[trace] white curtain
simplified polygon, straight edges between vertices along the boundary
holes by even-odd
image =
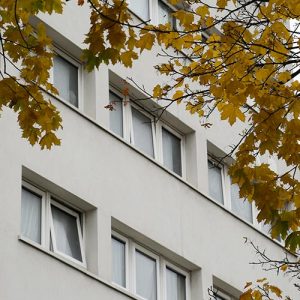
[[[137,294],[148,300],[156,300],[157,298],[157,288],[156,261],[153,259],[145,255],[138,251],[136,251],[136,290]]]
[[[181,140],[177,137],[168,131],[163,128],[162,131],[163,154],[163,162],[165,166],[176,173],[181,176],[182,174],[181,152]]]
[[[134,135],[134,145],[150,156],[154,157],[154,152],[152,126],[151,119],[147,117],[143,114],[137,110],[131,107],[132,111],[133,135]]]
[[[209,189],[209,193],[212,198],[217,201],[223,204],[224,202],[223,198],[222,183],[222,173],[221,168],[220,168],[209,161],[208,162],[208,173]]]
[[[134,13],[145,21],[148,21],[149,19],[149,0],[129,0],[129,7]]]
[[[40,244],[41,242],[41,212],[42,202],[41,197],[29,191],[22,187],[21,208],[21,234],[26,237]]]
[[[109,94],[110,105],[111,103],[113,107],[113,109],[114,110],[110,111],[110,128],[113,132],[122,137],[123,135],[123,116],[122,99],[113,93],[111,91]]]
[[[73,216],[52,205],[51,204],[51,209],[52,213],[54,229],[55,233],[55,238],[57,250],[63,253],[80,261],[82,261],[81,248],[80,250],[79,234],[76,221],[76,217]]]
[[[167,293],[167,300],[185,300],[186,298],[186,293],[185,278],[183,275],[179,274],[176,272],[168,268],[166,269]]]
[[[60,97],[78,108],[78,68],[59,56],[54,56],[54,67],[53,65],[54,73],[54,86],[58,89]]]
[[[112,238],[112,279],[113,281],[121,286],[125,287],[126,285],[125,260],[125,243],[113,237]]]
[[[246,200],[240,198],[239,193],[239,188],[237,184],[233,184],[235,185],[231,185],[231,201],[232,211],[242,218],[246,220],[251,223],[253,222],[252,217],[252,208],[251,203],[250,203]]]

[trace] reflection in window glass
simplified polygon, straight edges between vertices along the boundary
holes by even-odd
[[[222,169],[210,161],[208,161],[208,173],[209,189],[209,193],[212,198],[222,204],[224,204],[223,194],[222,179]]]
[[[22,188],[21,203],[21,234],[26,237],[35,242],[41,244],[41,215],[42,201],[41,196],[35,194],[31,192],[24,188]]]
[[[145,21],[148,21],[150,17],[149,10],[149,0],[129,0],[129,9],[133,12],[139,17]]]
[[[141,150],[147,154],[152,157],[154,157],[153,135],[151,119],[147,117],[136,109],[132,107],[131,109],[132,111],[133,134],[134,140],[134,145]]]
[[[82,257],[81,252],[79,237],[80,232],[78,231],[77,220],[75,216],[69,214],[53,205],[51,205],[51,209],[53,220],[53,224],[55,237],[56,247],[58,251],[67,255],[79,261],[82,261]]]
[[[182,275],[168,268],[166,270],[167,296],[167,300],[186,300],[186,293],[185,276]]]
[[[123,114],[122,99],[113,93],[111,91],[109,94],[109,101],[113,108],[114,109],[110,111],[110,128],[113,132],[122,137],[123,137]]]
[[[231,206],[232,210],[235,214],[239,216],[243,219],[251,223],[252,223],[252,205],[246,200],[240,198],[239,193],[239,188],[237,184],[233,184],[235,185],[231,185]]]
[[[156,264],[156,260],[144,254],[137,250],[136,250],[135,254],[136,266],[136,293],[144,298],[148,300],[157,300],[157,281]]]
[[[168,131],[163,128],[162,129],[162,133],[163,155],[163,164],[168,168],[176,173],[181,176],[182,174],[181,152],[181,140],[177,137]]]
[[[121,286],[126,287],[126,276],[125,251],[125,242],[121,241],[118,239],[114,237],[112,237],[112,278],[113,282],[114,282]]]
[[[54,86],[58,89],[59,93],[59,97],[60,97],[74,106],[78,107],[78,68],[66,60],[61,57],[57,55],[54,57],[53,68]]]

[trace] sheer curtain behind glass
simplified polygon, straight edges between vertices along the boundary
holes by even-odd
[[[113,282],[114,282],[121,286],[126,287],[126,279],[125,250],[125,243],[113,237],[112,238],[112,278]]]
[[[152,258],[151,258],[144,254],[136,250],[136,258],[135,256],[136,262],[136,293],[144,298],[148,300],[157,300],[157,282],[156,265],[156,261]]]
[[[223,197],[222,182],[222,169],[216,166],[210,161],[208,161],[208,173],[209,189],[209,193],[212,198],[222,204],[224,203]]]
[[[231,185],[231,203],[232,211],[242,218],[246,220],[251,223],[252,223],[252,205],[246,200],[240,198],[239,193],[239,188],[237,184],[233,184],[235,185]]]
[[[24,188],[22,188],[21,203],[21,234],[31,240],[41,244],[41,215],[42,201],[41,197],[31,192]]]
[[[148,21],[150,17],[149,14],[149,0],[129,0],[129,9],[145,21]]]
[[[152,126],[151,119],[147,117],[134,108],[133,107],[131,108],[132,112],[133,133],[134,139],[134,145],[141,150],[147,154],[152,157],[154,157],[153,135],[152,130]]]
[[[176,173],[181,176],[182,174],[181,150],[181,140],[177,137],[168,131],[163,128],[162,129],[162,133],[163,155],[163,162],[165,166]]]
[[[78,108],[78,68],[58,55],[54,57],[54,62],[53,66],[54,86],[58,89],[60,97]]]
[[[123,114],[122,99],[113,93],[111,91],[109,94],[110,105],[111,104],[113,108],[114,109],[110,111],[110,128],[113,132],[122,137],[123,137]]]
[[[80,247],[79,236],[76,217],[73,216],[60,209],[53,205],[51,205],[51,209],[52,213],[53,221],[55,236],[56,246],[58,251],[63,253],[80,261],[82,261],[82,256]]]
[[[185,276],[182,275],[168,268],[166,270],[166,274],[167,294],[167,300],[186,300],[186,293]]]

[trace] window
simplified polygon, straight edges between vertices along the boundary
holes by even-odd
[[[168,266],[166,268],[166,292],[167,296],[166,299],[169,300],[186,300],[187,298],[187,294],[186,296],[187,291],[186,286],[186,276],[172,269]]]
[[[182,176],[182,158],[181,160],[182,155],[181,151],[182,143],[180,138],[164,128],[162,128],[162,139],[163,159],[163,163],[166,167],[174,172],[179,175]]]
[[[184,176],[185,174],[184,154],[185,142],[184,136],[159,120],[157,121],[154,116],[141,106],[137,105],[134,101],[130,101],[129,97],[123,95],[112,87],[109,94],[109,100],[110,104],[109,121],[110,130],[133,145],[139,150],[150,157],[155,159],[162,163],[168,169],[180,176]]]
[[[223,171],[221,167],[217,164],[210,160],[208,160],[208,173],[209,189],[209,193],[212,198],[218,202],[222,204],[224,204],[223,193],[223,181],[222,179],[223,175]]]
[[[112,246],[111,244],[112,250],[112,281],[122,287],[127,288],[127,264],[126,259],[128,255],[127,253],[128,241],[128,240],[116,233],[113,234],[111,240]]]
[[[159,24],[163,24],[170,23],[171,27],[171,29],[175,27],[176,20],[172,15],[172,10],[166,3],[162,1],[158,1],[158,22]]]
[[[213,293],[215,300],[237,300],[236,298],[216,288],[214,288],[214,292]]]
[[[151,118],[148,117],[144,114],[133,107],[131,107],[132,113],[132,143],[138,148],[150,156],[154,158],[154,143],[153,126]]]
[[[140,250],[135,249],[135,290],[137,295],[141,296],[145,299],[150,300],[157,300],[157,278],[158,280],[157,271],[157,260],[149,255],[146,254]]]
[[[80,66],[77,62],[63,54],[61,51],[56,51],[58,52],[54,58],[53,63],[53,84],[57,89],[59,93],[59,97],[76,107],[79,107],[79,86],[80,80],[79,76],[80,72]]]
[[[146,300],[189,300],[190,278],[188,273],[180,268],[170,263],[164,258],[137,244],[133,241],[124,237],[116,232],[112,232],[112,281],[120,286],[133,291],[133,293]],[[164,294],[162,299],[158,296]],[[133,281],[129,284],[129,279]]]
[[[42,242],[42,236],[41,232],[42,222],[42,195],[36,193],[25,188],[22,188],[21,201],[21,233],[22,235],[39,244],[43,243]]]
[[[233,184],[232,186],[231,184],[231,207],[232,211],[243,219],[251,223],[253,222],[252,209],[252,205],[246,200],[241,199],[239,195],[239,188],[237,184]]]
[[[86,265],[84,252],[83,237],[84,216],[83,214],[68,206],[62,204],[49,193],[50,192],[40,190],[26,182],[23,182],[21,198],[21,235],[38,244],[58,254],[84,266]]]
[[[150,18],[149,4],[149,0],[130,0],[129,3],[129,9],[133,12],[139,17],[145,21],[148,21]]]
[[[118,96],[114,93],[110,91],[109,94],[109,98],[112,109],[110,112],[110,129],[116,134],[122,137],[123,137],[123,103],[122,98]]]

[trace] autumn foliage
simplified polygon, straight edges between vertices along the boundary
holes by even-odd
[[[221,119],[231,123],[244,122],[249,126],[243,133],[240,141],[229,154],[235,156],[235,162],[229,170],[234,182],[240,186],[240,196],[254,202],[259,212],[258,221],[271,224],[273,237],[282,236],[291,252],[300,248],[300,185],[299,181],[300,147],[300,83],[297,79],[300,69],[300,34],[299,25],[290,22],[300,20],[300,0],[243,0],[191,1],[173,0],[168,1],[174,9],[172,17],[176,22],[156,25],[149,20],[136,20],[128,9],[127,2],[122,0],[103,1],[97,0],[80,0],[77,5],[90,5],[90,28],[85,40],[86,46],[82,58],[88,71],[105,64],[122,64],[127,67],[132,67],[134,60],[138,60],[141,52],[159,46],[168,54],[165,63],[155,67],[160,73],[170,77],[168,85],[157,84],[153,89],[153,99],[179,103],[193,114],[206,121],[214,110],[218,111]],[[42,23],[33,29],[29,18],[40,13],[63,13],[64,0],[0,0],[1,49],[3,65],[0,83],[0,109],[5,105],[18,113],[18,120],[24,136],[32,144],[39,143],[42,148],[61,144],[55,132],[63,125],[59,113],[49,100],[45,92],[56,94],[56,90],[49,80],[53,56],[51,42]],[[283,166],[279,174],[267,163],[261,163],[261,157],[272,155]],[[15,65],[18,71],[13,75],[7,71],[7,64]],[[269,286],[269,290],[279,296],[278,291]]]

